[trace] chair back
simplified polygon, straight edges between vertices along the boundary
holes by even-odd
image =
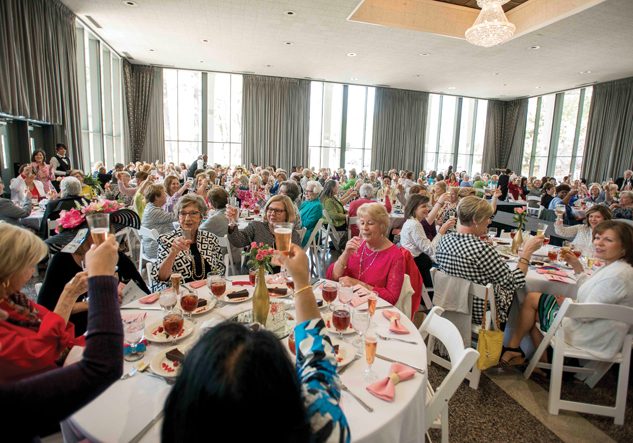
[[[556,214],[554,210],[550,210],[550,209],[545,208],[541,210],[539,215],[538,218],[542,220],[549,221],[556,221]]]
[[[304,251],[308,251],[308,249],[313,247],[317,249],[316,241],[316,237],[321,230],[321,229],[323,225],[323,220],[319,219],[317,223],[314,227],[311,233],[309,238],[304,247]]]
[[[400,295],[395,305],[395,307],[402,311],[410,320],[412,317],[412,297],[415,292],[411,284],[411,280],[409,275],[405,273]]]
[[[427,401],[425,412],[426,419],[426,423],[432,423],[446,405],[464,379],[466,375],[472,368],[479,357],[479,353],[475,350],[470,348],[465,348],[460,333],[455,326],[448,320],[441,317],[443,311],[442,308],[436,306],[430,312],[420,327],[420,332],[424,334],[428,334],[441,342],[447,350],[451,364],[450,370],[440,385]]]
[[[138,267],[139,273],[142,273],[144,261],[149,262],[153,262],[158,259],[155,257],[148,256],[143,245],[143,240],[149,240],[152,242],[158,242],[159,232],[155,229],[151,229],[141,226],[138,231],[138,234],[141,240],[139,248]],[[149,273],[148,276],[149,279]]]
[[[229,277],[229,269],[233,269],[233,260],[230,242],[227,235],[221,237],[217,237],[219,246],[225,250],[224,256],[223,261],[224,259],[225,271],[225,277]]]
[[[357,216],[350,216],[352,217],[348,217],[347,221],[348,231],[348,239],[351,239],[352,237],[352,233],[351,231],[353,226],[357,224],[358,218]]]

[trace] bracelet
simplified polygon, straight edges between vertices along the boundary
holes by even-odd
[[[312,286],[308,284],[308,285],[305,286],[295,291],[293,296],[295,297],[300,293],[308,289],[312,289]]]
[[[530,264],[529,260],[528,260],[525,258],[524,257],[520,257],[518,261],[519,263],[523,263],[522,262],[526,264],[527,265],[528,265]]]

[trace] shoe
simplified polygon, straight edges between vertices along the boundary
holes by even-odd
[[[520,347],[506,347],[502,347],[502,351],[499,363],[500,366],[508,367],[513,366],[520,366],[526,363],[525,357],[525,353],[523,351]],[[507,358],[504,358],[507,352],[517,353],[521,354],[519,356],[515,356]]]

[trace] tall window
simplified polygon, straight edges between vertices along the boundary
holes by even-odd
[[[231,74],[168,69],[163,70],[163,87],[166,161],[189,164],[203,153],[208,153],[208,163],[218,163],[224,165],[236,165],[241,163],[241,114],[242,76],[238,74]]]
[[[430,94],[428,111],[425,146],[425,167],[426,171],[435,170],[444,171],[452,165],[455,171],[466,171],[470,173],[480,172],[482,162],[483,146],[487,107],[487,101],[478,99]]]
[[[311,82],[309,144],[309,166],[316,169],[323,168],[337,169],[342,166],[347,170],[354,168],[358,170],[369,169],[371,164],[371,154],[373,123],[373,115],[375,88],[342,84],[318,82]]]
[[[558,178],[568,175],[579,177],[584,149],[589,107],[591,102],[592,88],[584,88],[564,92],[531,98],[528,107],[528,114],[521,174],[529,176],[554,176]]]
[[[107,168],[114,168],[114,163],[126,161],[123,148],[122,121],[123,112],[122,105],[122,90],[121,59],[100,39],[77,21],[76,29],[77,45],[77,69],[79,93],[82,146],[87,155],[82,166],[86,170],[90,170],[91,165],[97,162],[104,162]]]

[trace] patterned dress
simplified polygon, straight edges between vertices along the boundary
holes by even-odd
[[[525,276],[519,268],[511,270],[490,244],[480,240],[476,235],[460,233],[449,233],[441,238],[437,247],[435,258],[441,270],[450,275],[462,278],[481,285],[493,284],[494,288],[497,311],[501,322],[506,322],[511,304],[515,294],[516,290],[525,286]],[[481,323],[483,312],[483,301],[477,298],[473,299],[473,323],[477,324]]]
[[[181,274],[184,282],[189,282],[206,278],[207,274],[211,273],[215,275],[224,275],[226,269],[223,260],[223,255],[216,236],[210,232],[197,230],[196,244],[191,246],[191,260],[185,252],[179,252],[174,261],[171,272]],[[168,288],[169,281],[159,281],[158,276],[160,267],[169,254],[173,241],[178,237],[183,235],[182,230],[179,228],[172,232],[159,236],[158,241],[158,260],[152,268],[151,277],[152,289],[156,291]]]
[[[299,379],[302,385],[302,394],[312,432],[311,441],[318,442],[331,441],[350,442],[350,430],[345,416],[339,405],[340,398],[339,379],[336,372],[337,364],[333,347],[329,338],[325,333],[325,325],[323,319],[314,319],[298,324],[295,328],[296,358],[296,368]]]

